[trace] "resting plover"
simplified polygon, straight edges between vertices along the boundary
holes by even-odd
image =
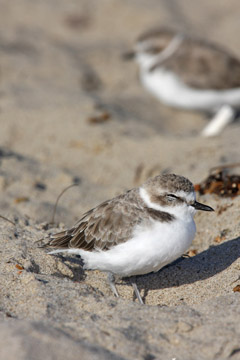
[[[163,102],[171,106],[185,109],[201,111],[212,114],[213,118],[203,130],[201,134],[204,136],[211,136],[219,134],[225,126],[233,120],[237,112],[240,108],[240,60],[235,57],[225,50],[209,42],[187,36],[172,30],[163,28],[150,31],[140,36],[133,51],[125,55],[125,58],[135,58],[140,68],[140,79],[145,88]]]
[[[157,176],[146,181],[141,187],[130,190],[125,193],[103,203],[85,213],[77,223],[71,228],[51,236],[48,245],[59,248],[49,253],[54,254],[63,252],[80,255],[84,263],[84,269],[99,270],[107,272],[110,286],[115,295],[119,297],[115,284],[115,274],[119,277],[129,277],[157,271],[180,256],[188,249],[194,238],[196,229],[193,217],[196,210],[214,211],[213,209],[196,201],[194,188],[192,183],[184,177],[173,174],[166,174]],[[135,282],[133,280],[132,284],[136,295],[140,303],[143,302]]]

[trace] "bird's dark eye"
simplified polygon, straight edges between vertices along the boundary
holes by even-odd
[[[161,52],[162,50],[162,48],[160,47],[155,46],[157,47],[152,47],[148,49],[148,52],[152,54],[157,54]]]
[[[167,194],[166,196],[168,201],[175,201],[177,198],[178,197],[173,194]]]

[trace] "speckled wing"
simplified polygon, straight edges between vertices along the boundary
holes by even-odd
[[[202,89],[223,90],[240,87],[240,60],[233,56],[223,49],[212,44],[199,40],[188,38],[186,38],[174,55],[167,60],[162,64],[158,65],[173,71],[189,86],[195,88]]]
[[[51,240],[49,244],[51,246],[59,248],[77,248],[90,251],[95,250],[107,250],[118,244],[126,241],[131,237],[134,226],[140,221],[141,209],[137,207],[134,202],[130,203],[127,201],[126,197],[128,197],[127,193],[105,202],[85,213],[81,219],[70,229],[51,236]]]

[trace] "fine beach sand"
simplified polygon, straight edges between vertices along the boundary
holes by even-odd
[[[106,281],[106,275],[97,271],[82,271],[79,258],[48,255],[46,249],[40,248],[37,241],[72,225],[85,211],[106,200],[140,184],[148,178],[164,171],[172,172],[186,176],[195,184],[206,178],[211,167],[239,161],[240,145],[240,128],[237,122],[228,127],[219,137],[206,139],[196,136],[208,121],[204,115],[170,109],[152,98],[139,84],[136,64],[122,60],[122,54],[130,49],[135,38],[144,30],[152,26],[171,25],[220,43],[240,58],[239,31],[239,5],[236,0],[193,3],[186,0],[181,1],[133,0],[129,1],[113,0],[57,1],[1,0],[0,21],[0,215],[9,218],[15,225],[0,218],[1,283],[0,288],[0,358],[5,360],[52,359],[145,359],[240,359],[240,293],[235,291],[240,283],[240,199],[222,198],[211,195],[198,196],[198,200],[215,208],[215,213],[200,212],[196,215],[197,235],[191,247],[193,257],[179,259],[156,274],[138,277],[137,283],[147,305],[141,307],[133,296],[132,288],[128,281],[118,281],[117,285],[121,298],[114,298]],[[55,202],[61,191],[73,183],[78,183],[60,198],[54,219],[56,223],[51,224]]]

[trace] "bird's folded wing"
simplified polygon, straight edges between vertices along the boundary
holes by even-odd
[[[95,250],[107,250],[116,245],[125,242],[131,237],[133,229],[139,222],[141,219],[141,209],[139,209],[133,204],[126,203],[123,194],[121,196],[105,202],[85,213],[83,216],[71,229],[52,235],[49,244],[51,246],[59,248],[78,248],[90,251]]]

